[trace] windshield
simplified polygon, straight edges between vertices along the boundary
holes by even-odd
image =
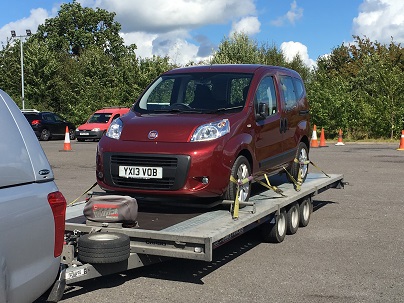
[[[157,79],[149,88],[135,105],[135,110],[144,113],[177,112],[201,113],[212,112],[221,112],[229,110],[236,111],[241,111],[245,104],[248,89],[252,78],[252,74],[228,73],[215,73],[200,73],[165,75]]]
[[[108,122],[112,115],[111,113],[96,113],[92,115],[87,122],[88,123],[108,123]]]

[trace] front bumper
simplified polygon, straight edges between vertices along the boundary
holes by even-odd
[[[101,131],[94,131],[82,130],[78,130],[80,131],[75,131],[75,134],[76,138],[81,139],[99,139],[103,136],[104,132],[105,131],[99,130]]]
[[[158,143],[121,141],[103,137],[98,146],[96,175],[98,184],[105,190],[126,193],[134,196],[151,197],[193,198],[193,197],[206,198],[220,197],[227,188],[230,175],[230,159],[221,151],[222,145],[217,142],[177,143]],[[162,178],[130,178],[119,176],[119,166],[134,167],[161,167],[163,172]]]

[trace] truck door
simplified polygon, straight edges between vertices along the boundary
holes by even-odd
[[[296,153],[296,149],[300,136],[297,128],[302,119],[300,112],[302,109],[298,107],[300,97],[301,99],[304,95],[304,89],[303,84],[300,79],[297,79],[287,75],[279,75],[278,79],[279,81],[281,105],[281,130],[283,138],[282,145],[283,152],[289,159],[293,159]]]
[[[278,94],[275,88],[275,79],[273,75],[268,75],[263,77],[258,86],[254,96],[255,118],[256,118],[255,131],[255,148],[256,158],[259,164],[260,170],[267,170],[271,171],[277,169],[283,161],[280,161],[279,157],[282,157],[282,134],[280,131],[280,119]]]

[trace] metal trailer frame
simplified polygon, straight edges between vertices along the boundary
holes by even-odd
[[[117,273],[167,260],[169,258],[177,258],[212,261],[213,250],[218,247],[265,222],[275,223],[280,210],[292,204],[314,196],[330,188],[344,188],[343,175],[337,174],[326,175],[324,174],[310,173],[301,187],[300,191],[296,191],[293,184],[287,183],[280,184],[278,188],[282,190],[285,196],[281,196],[271,190],[266,190],[251,197],[247,206],[241,209],[236,221],[227,209],[207,211],[197,216],[159,231],[149,230],[138,228],[125,228],[120,225],[103,223],[91,225],[72,223],[66,223],[66,231],[84,233],[101,232],[114,232],[126,234],[130,237],[130,257],[125,261],[116,263],[98,264],[81,263],[75,256],[75,247],[71,245],[64,245],[62,256],[62,264],[63,268],[58,282],[56,283],[60,298],[63,294],[64,286],[86,280],[111,274]],[[82,215],[82,210],[84,206],[84,202],[68,207],[66,219],[70,219]]]

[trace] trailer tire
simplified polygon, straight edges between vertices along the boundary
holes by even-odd
[[[285,238],[287,229],[287,224],[286,213],[284,209],[283,208],[277,216],[276,215],[275,223],[267,223],[263,224],[262,229],[262,234],[265,242],[277,243],[281,243]]]
[[[128,259],[130,255],[130,239],[128,235],[117,233],[106,233],[98,232],[81,236],[78,241],[78,259],[83,262],[96,264],[103,263],[114,263],[124,261]]]
[[[299,227],[300,223],[300,217],[299,204],[295,203],[292,205],[291,205],[286,214],[287,224],[287,234],[291,235],[296,233]]]
[[[312,202],[310,197],[305,197],[300,204],[299,209],[299,222],[300,227],[306,227],[309,223],[312,211],[313,211],[313,207]]]

